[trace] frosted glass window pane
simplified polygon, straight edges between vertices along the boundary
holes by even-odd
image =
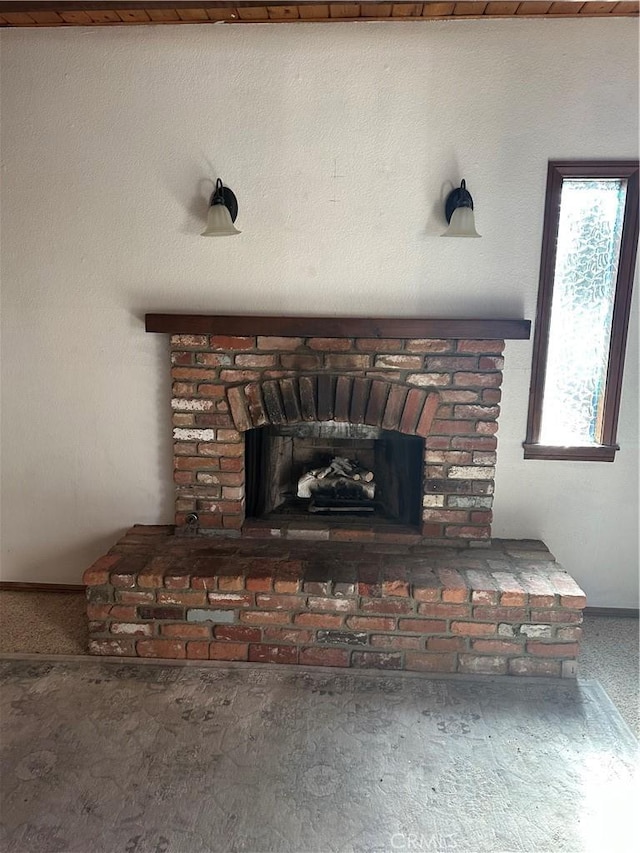
[[[586,446],[601,444],[601,421],[610,345],[611,328],[627,186],[627,181],[618,179],[564,179],[562,187],[557,246],[540,438],[542,445]]]

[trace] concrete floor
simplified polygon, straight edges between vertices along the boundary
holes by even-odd
[[[0,653],[22,653],[81,655],[86,654],[87,632],[84,595],[80,593],[58,592],[1,591],[0,599]],[[579,662],[579,674],[581,678],[599,680],[631,730],[640,738],[639,689],[639,669],[638,652],[639,644],[638,619],[624,617],[586,616],[584,623],[584,634]]]

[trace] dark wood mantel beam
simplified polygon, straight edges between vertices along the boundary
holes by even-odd
[[[439,339],[444,338],[473,339],[529,339],[531,321],[522,319],[462,319],[327,317],[227,315],[158,314],[150,313],[145,315],[146,332],[183,334],[267,335],[289,337],[349,337]]]

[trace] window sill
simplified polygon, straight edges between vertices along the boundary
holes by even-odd
[[[524,443],[524,459],[531,459],[556,460],[614,462],[616,452],[620,447],[616,445],[599,445],[579,447],[571,446],[554,446]]]

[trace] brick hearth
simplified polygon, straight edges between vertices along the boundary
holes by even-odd
[[[83,575],[87,590],[91,654],[143,657],[258,662],[439,672],[575,677],[585,595],[540,541],[495,540],[482,551],[407,544],[270,541],[176,536],[173,527],[135,526]]]

